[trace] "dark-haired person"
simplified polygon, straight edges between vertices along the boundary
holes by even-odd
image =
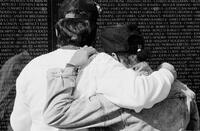
[[[82,0],[72,0],[73,6],[70,5],[64,8],[67,10],[66,17],[63,12],[64,17],[57,23],[56,28],[59,29],[57,32],[58,43],[56,43],[60,48],[56,50],[38,57],[29,62],[22,71],[17,79],[16,84],[16,96],[13,110],[11,116],[11,125],[14,131],[57,131],[60,130],[55,128],[47,125],[44,121],[42,116],[42,112],[45,105],[46,99],[47,82],[46,77],[46,73],[48,69],[53,68],[64,68],[66,64],[71,58],[76,51],[78,49],[84,45],[90,46],[94,41],[95,39],[96,26],[96,22],[98,15],[98,10],[95,3],[91,1],[87,0],[88,1]],[[84,50],[95,51],[93,48],[88,47],[87,49],[83,48]],[[61,33],[65,32],[69,36],[62,37]],[[70,1],[63,1],[63,5]],[[59,28],[64,27],[66,28]]]
[[[164,131],[173,130],[185,129],[188,123],[188,110],[185,104],[184,96],[180,91],[173,91],[169,94],[168,98],[149,109],[144,109],[138,113],[133,108],[132,110],[120,107],[110,100],[101,92],[95,91],[94,95],[87,97],[88,93],[87,91],[93,89],[86,86],[81,94],[86,95],[86,97],[77,97],[76,91],[82,91],[77,88],[77,79],[82,79],[77,77],[76,67],[70,64],[79,65],[84,63],[82,59],[86,60],[88,57],[87,53],[79,51],[72,58],[72,59],[64,70],[58,69],[53,69],[48,72],[48,79],[47,100],[47,104],[44,110],[44,118],[49,125],[62,129],[71,130],[82,129],[96,127],[104,127],[102,130],[115,131],[124,130],[133,131],[145,130],[143,131],[156,130],[154,131],[160,130]],[[114,58],[122,63],[127,67],[136,68],[140,70],[140,66],[135,63],[141,64],[148,57],[143,51],[142,46],[139,42],[138,35],[134,35],[134,30],[128,33],[126,26],[123,26],[118,28],[108,28],[101,34],[105,34],[101,38],[103,46],[106,52],[114,56]],[[121,78],[117,81],[115,77],[107,80],[110,80],[114,83],[119,83],[128,77],[122,74],[124,77],[116,76]],[[152,72],[151,68],[144,64],[142,70],[151,74]],[[109,91],[113,93],[121,87],[115,86],[117,87]],[[126,91],[126,86],[123,86],[124,92],[120,92],[123,96],[125,91],[129,95]],[[110,66],[110,61],[101,66]],[[96,59],[97,55],[90,63],[88,66]],[[138,88],[143,88],[142,83]],[[133,87],[135,92],[138,87]],[[149,88],[146,88],[148,96]],[[139,72],[142,77],[148,77],[143,75]],[[120,67],[119,63],[115,65]],[[132,78],[133,82],[136,79]],[[107,86],[108,90],[111,87]],[[101,130],[98,128],[94,129],[97,130]],[[133,44],[135,46],[128,46]],[[109,57],[111,61],[114,60]],[[107,71],[110,73],[109,68]],[[143,52],[143,55],[139,54]],[[145,98],[147,96],[141,96]],[[141,98],[140,96],[137,101]],[[171,90],[176,90],[176,88]],[[138,91],[137,93],[142,93]]]

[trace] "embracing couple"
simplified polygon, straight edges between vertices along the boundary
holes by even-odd
[[[16,85],[17,91],[14,108],[11,117],[11,124],[14,131],[47,131],[70,130],[90,130],[127,131],[151,130],[172,131],[190,129],[199,129],[198,111],[194,99],[194,93],[185,85],[176,79],[177,75],[173,65],[166,63],[161,64],[156,71],[153,71],[146,62],[148,54],[144,47],[144,39],[139,29],[133,25],[119,25],[105,28],[101,33],[100,38],[103,49],[107,53],[99,53],[90,45],[94,45],[97,27],[96,23],[99,13],[99,5],[91,0],[64,0],[59,11],[62,17],[56,24],[56,34],[58,41],[58,49],[52,52],[45,54],[34,59],[26,66],[18,77]]]

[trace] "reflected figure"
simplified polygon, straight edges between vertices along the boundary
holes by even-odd
[[[5,63],[2,67],[0,71],[0,129],[3,131],[12,131],[12,129],[10,127],[10,115],[13,108],[16,91],[16,80],[18,76],[27,63],[32,59],[28,52],[26,51],[23,52],[12,57],[8,60]]]

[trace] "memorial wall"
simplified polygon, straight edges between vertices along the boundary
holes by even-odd
[[[165,61],[173,64],[178,72],[178,79],[179,79],[190,87],[197,95],[197,103],[200,108],[200,29],[200,2],[196,0],[122,0],[96,0],[100,5],[102,9],[102,12],[98,21],[99,30],[106,26],[117,24],[137,24],[145,38],[146,46],[151,52],[149,62],[153,69],[156,69],[158,65]],[[58,8],[62,0],[0,0],[0,68],[10,58],[23,50],[27,50],[33,58],[34,57],[46,53],[55,49],[56,40],[54,30],[54,26],[58,18],[57,16]],[[97,45],[97,49],[102,46]],[[0,127],[1,131],[4,127]],[[97,44],[98,42],[98,36],[97,38]]]
[[[0,0],[0,50],[1,48],[0,57],[0,65],[2,65],[7,59],[16,54],[19,52],[19,49],[29,49],[29,51],[33,56],[37,56],[41,54],[47,53],[48,51],[51,47],[51,41],[49,41],[48,37],[51,32],[51,28],[49,28],[51,23],[51,15],[50,6],[47,5],[51,3],[46,0]]]
[[[149,61],[150,64],[155,70],[159,64],[166,61],[172,63],[175,67],[178,73],[178,79],[179,79],[190,87],[197,95],[197,102],[200,108],[200,50],[200,11],[199,9],[200,2],[196,0],[154,0],[156,1],[148,0],[96,0],[101,6],[103,10],[98,23],[100,29],[105,26],[109,25],[118,24],[130,24],[132,23],[138,25],[145,38],[146,46],[151,52],[151,55]]]
[[[0,68],[3,67],[0,71],[0,131],[7,131],[8,129],[10,114],[12,110],[13,101],[15,97],[15,86],[12,84],[15,83],[16,78],[15,76],[21,68],[27,61],[25,60],[21,60],[19,61],[23,63],[11,63],[11,61],[18,62],[13,59],[9,59],[14,56],[18,59],[15,55],[16,55],[25,50],[33,57],[49,52],[52,48],[51,39],[51,31],[52,33],[51,24],[51,1],[43,0],[0,0]],[[10,71],[12,67],[14,71]],[[9,79],[7,78],[8,76],[10,76]],[[5,62],[8,61],[10,62]]]

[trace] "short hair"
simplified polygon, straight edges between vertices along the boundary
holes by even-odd
[[[91,31],[90,26],[88,20],[79,19],[75,19],[63,18],[58,21],[56,25],[57,34],[58,42],[58,46],[71,45],[79,46],[88,45],[88,42],[90,38],[90,33]]]
[[[78,37],[82,37],[77,39],[81,40],[80,39],[85,41],[76,41],[76,44],[77,46],[83,46],[83,44],[89,45],[94,45],[96,37],[97,28],[97,24],[96,23],[99,16],[99,12],[97,6],[97,5],[94,1],[90,0],[64,0],[61,5],[58,12],[59,12],[59,19],[64,19],[66,15],[66,14],[71,13],[75,14],[75,18],[71,18],[75,20],[69,20],[72,22],[69,24],[73,25],[73,29],[74,27],[75,29],[77,24],[72,24],[73,22],[77,23],[76,21],[77,19],[80,23],[79,24],[82,24],[84,25],[83,22],[84,21],[87,20],[89,21],[90,31],[88,35],[88,27],[83,30],[85,30],[84,34],[82,31],[81,36],[79,33]],[[68,44],[75,44],[74,42],[72,42],[69,36],[65,38],[64,37],[64,36],[70,35],[63,32],[62,34],[60,31],[60,36],[58,37],[57,35],[58,40],[58,44],[61,46]],[[62,28],[64,29],[61,23],[57,23],[56,25],[56,29],[60,29],[62,32]],[[78,20],[82,19],[84,20],[82,22]],[[66,20],[62,21],[62,22],[66,23]],[[70,42],[71,43],[66,43],[66,42]],[[83,36],[85,37],[87,38],[83,38]],[[62,26],[57,26],[60,25]],[[67,23],[69,23],[68,21]],[[77,16],[79,17],[76,17]],[[68,39],[70,40],[67,40]],[[81,43],[78,43],[79,42]]]
[[[88,18],[90,22],[94,22],[95,24],[97,21],[98,16],[99,18],[99,12],[97,6],[98,4],[92,0],[64,0],[61,5],[58,12],[58,18],[60,19],[65,17],[65,15],[71,12],[76,12],[74,13],[82,12],[86,12],[84,13],[88,14]]]

